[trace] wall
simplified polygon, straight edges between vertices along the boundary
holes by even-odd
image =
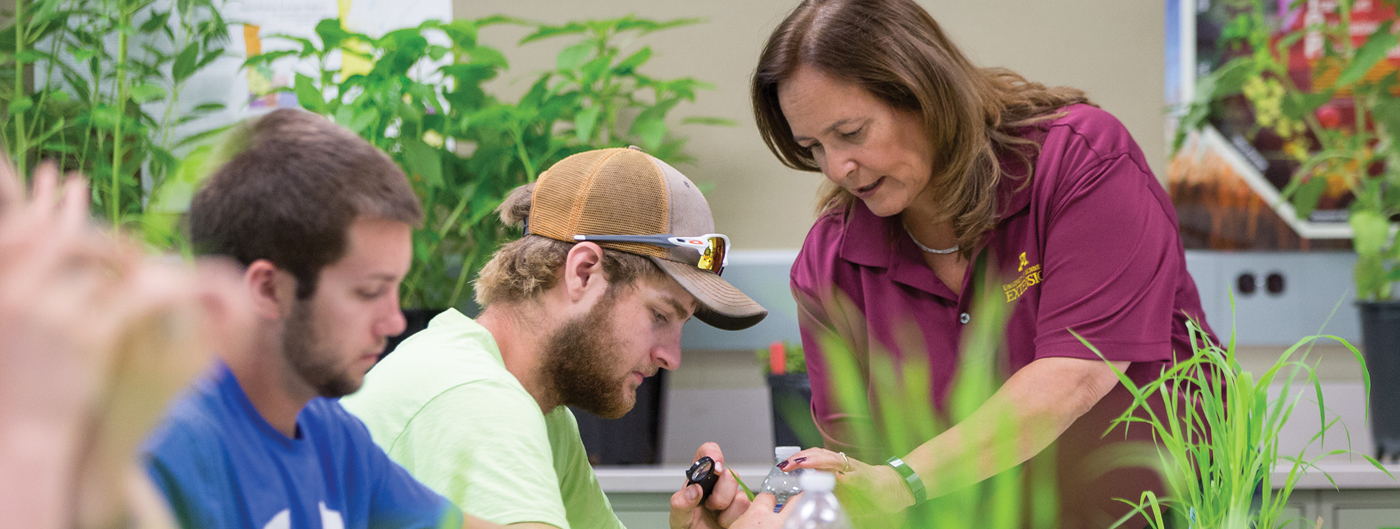
[[[764,146],[753,123],[747,88],[759,52],[770,31],[797,2],[793,0],[713,0],[709,1],[593,0],[521,2],[517,0],[454,0],[454,16],[473,18],[499,13],[556,23],[577,19],[614,17],[628,14],[657,19],[700,17],[708,22],[647,37],[642,42],[653,46],[655,54],[646,70],[660,77],[691,76],[716,84],[717,90],[700,93],[697,104],[677,109],[676,116],[715,115],[740,121],[738,127],[689,127],[690,147],[699,162],[679,168],[695,181],[715,183],[709,196],[719,230],[730,235],[742,249],[778,249],[799,247],[813,218],[812,208],[820,176],[784,168]],[[1162,83],[1164,6],[1159,2],[1108,0],[978,0],[924,0],[920,1],[979,65],[1012,67],[1034,81],[1082,87],[1105,108],[1118,116],[1136,137],[1159,176],[1163,174],[1165,155]],[[502,47],[514,61],[506,83],[514,90],[523,90],[534,73],[551,66],[559,46],[546,41],[515,50],[510,47],[524,33],[513,29],[490,29],[482,37]]]

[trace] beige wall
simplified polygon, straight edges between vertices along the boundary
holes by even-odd
[[[679,168],[695,181],[715,184],[708,196],[720,231],[729,234],[740,249],[799,248],[813,218],[812,207],[820,175],[785,169],[763,145],[752,118],[746,89],[759,52],[770,31],[797,2],[793,0],[548,0],[454,0],[454,16],[473,18],[498,13],[555,23],[587,18],[606,18],[629,14],[656,19],[702,17],[707,23],[658,33],[642,40],[656,52],[645,70],[661,77],[693,76],[717,85],[717,90],[700,93],[697,104],[679,107],[673,116],[708,115],[728,117],[741,123],[736,127],[685,127],[680,131],[691,136],[690,148],[699,162]],[[1036,81],[1077,86],[1126,123],[1160,176],[1165,154],[1162,109],[1163,6],[1161,2],[1110,0],[920,0],[979,65],[1009,67]],[[491,29],[482,38],[503,48],[514,63],[506,81],[517,91],[542,68],[550,67],[559,46],[547,41],[516,50],[511,46],[523,33],[514,29]]]

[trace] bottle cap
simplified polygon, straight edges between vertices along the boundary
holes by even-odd
[[[777,446],[774,451],[776,460],[781,461],[788,459],[797,452],[801,451],[801,447],[795,446]]]
[[[835,482],[835,475],[828,472],[809,470],[803,473],[799,476],[799,483],[803,491],[830,491],[834,488]]]

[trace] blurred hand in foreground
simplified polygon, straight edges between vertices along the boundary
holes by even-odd
[[[0,157],[0,338],[0,449],[0,509],[16,527],[50,528],[112,526],[127,521],[159,525],[170,523],[158,495],[153,496],[133,454],[172,396],[208,365],[210,344],[242,339],[252,322],[250,307],[233,266],[211,262],[192,267],[175,258],[147,256],[140,247],[117,234],[96,229],[88,218],[88,188],[79,176],[60,182],[57,169],[49,163],[36,170],[31,191],[26,193],[7,161]]]

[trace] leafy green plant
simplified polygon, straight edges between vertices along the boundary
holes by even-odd
[[[1400,278],[1400,245],[1395,244],[1394,220],[1400,212],[1400,122],[1400,80],[1394,75],[1370,75],[1400,40],[1387,23],[1378,24],[1361,46],[1355,46],[1351,38],[1353,1],[1336,1],[1337,21],[1309,24],[1275,38],[1275,3],[1261,0],[1236,0],[1228,4],[1237,12],[1223,31],[1222,39],[1232,47],[1235,57],[1197,83],[1196,97],[1184,113],[1174,147],[1180,148],[1187,132],[1201,128],[1212,115],[1222,115],[1221,101],[1243,96],[1258,123],[1251,134],[1267,131],[1284,141],[1283,151],[1295,169],[1284,193],[1301,219],[1311,215],[1329,186],[1344,186],[1354,196],[1348,220],[1353,232],[1353,246],[1359,258],[1354,273],[1359,299],[1377,301],[1392,298],[1392,284]],[[1306,37],[1317,40],[1322,52],[1312,79],[1302,87],[1289,73],[1289,49]],[[1344,107],[1351,106],[1355,117],[1345,124]]]
[[[1123,500],[1136,506],[1132,514],[1145,513],[1152,528],[1180,527],[1227,528],[1276,528],[1296,521],[1283,519],[1283,509],[1304,471],[1323,472],[1316,463],[1325,456],[1352,454],[1350,450],[1331,450],[1309,459],[1303,453],[1315,443],[1322,445],[1328,432],[1337,426],[1346,427],[1334,413],[1329,415],[1315,368],[1307,362],[1312,345],[1319,339],[1335,340],[1346,347],[1362,367],[1364,390],[1369,394],[1370,382],[1361,353],[1344,339],[1333,336],[1314,336],[1303,339],[1285,351],[1270,369],[1257,376],[1241,367],[1233,340],[1223,348],[1213,342],[1196,322],[1188,322],[1194,353],[1165,371],[1158,380],[1139,386],[1115,367],[1121,383],[1134,395],[1134,403],[1112,426],[1140,424],[1152,429],[1158,440],[1159,465],[1168,484],[1170,498],[1160,498],[1150,491],[1135,501]],[[1301,398],[1311,393],[1317,399],[1319,431],[1297,455],[1279,453],[1279,435]],[[1288,474],[1282,483],[1274,483],[1272,473],[1281,462],[1287,462]],[[1160,415],[1148,404],[1155,394],[1165,404]],[[1383,472],[1390,473],[1370,455],[1358,454]],[[1102,357],[1097,348],[1080,337],[1083,343]],[[1260,495],[1260,503],[1255,507],[1256,494]]]
[[[551,26],[496,15],[478,20],[433,21],[374,37],[344,30],[338,20],[324,20],[315,27],[319,41],[282,36],[296,48],[248,58],[247,67],[265,66],[286,56],[317,62],[319,76],[296,75],[294,85],[283,89],[295,93],[301,107],[332,117],[390,154],[407,172],[426,212],[426,224],[414,233],[414,264],[403,284],[404,307],[449,307],[462,303],[472,277],[501,243],[519,235],[500,225],[493,212],[510,190],[535,180],[540,172],[564,157],[587,150],[636,144],[655,156],[673,163],[687,161],[683,138],[672,135],[666,117],[681,102],[694,100],[696,91],[708,86],[689,77],[662,81],[639,72],[653,53],[647,45],[625,54],[618,41],[697,22],[689,19],[659,22],[628,17]],[[526,25],[535,28],[520,44],[563,38],[575,39],[559,53],[554,70],[541,73],[523,96],[511,102],[491,93],[488,84],[509,67],[502,51],[479,41],[480,29],[497,24]],[[369,71],[343,71],[331,57],[341,54],[355,55],[371,62]],[[724,123],[710,118],[690,118],[683,123]]]
[[[210,134],[177,137],[176,128],[223,107],[218,103],[204,103],[185,111],[179,102],[189,78],[222,55],[229,34],[214,0],[178,0],[170,3],[151,0],[17,0],[13,23],[0,32],[0,114],[4,117],[0,140],[22,176],[39,160],[54,159],[64,170],[83,172],[92,179],[94,213],[117,226],[141,226],[155,245],[168,247],[178,242],[173,213],[162,211],[160,189],[174,175],[193,176],[190,171],[182,172],[177,154],[208,138]]]

